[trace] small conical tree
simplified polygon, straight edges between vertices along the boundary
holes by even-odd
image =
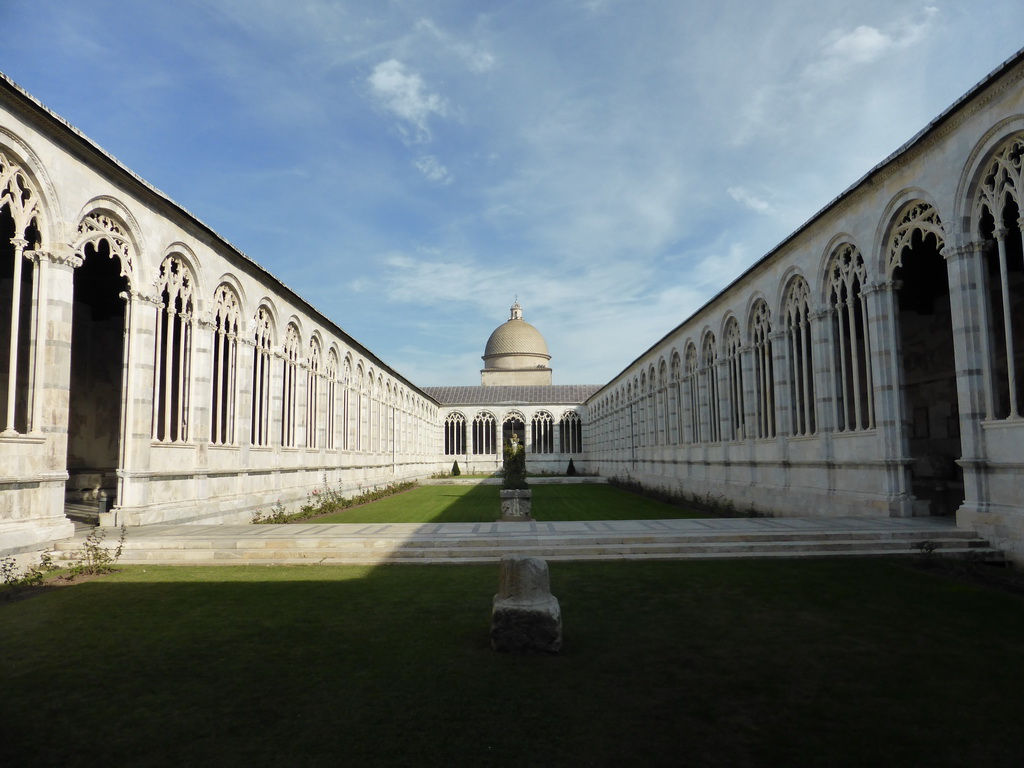
[[[572,458],[570,458],[566,473],[567,476],[577,476],[577,471],[574,465],[574,462]]]
[[[458,464],[457,460],[453,462],[451,473],[452,476],[461,476],[461,471]]]

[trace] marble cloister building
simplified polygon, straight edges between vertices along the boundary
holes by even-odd
[[[521,434],[533,469],[562,469],[571,457],[579,468],[778,515],[951,515],[1024,562],[1024,253],[1021,202],[1024,191],[1024,50],[1013,57],[679,325],[601,386],[554,385],[547,344],[517,306],[486,343],[480,387],[419,388],[220,237],[4,77],[0,86],[0,555],[37,550],[71,533],[65,499],[102,504],[104,523],[248,521],[254,509],[297,504],[324,482],[348,491],[448,469],[454,459],[471,471],[496,468],[503,437]]]

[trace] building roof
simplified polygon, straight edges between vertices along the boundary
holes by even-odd
[[[559,405],[580,404],[600,389],[600,385],[550,385],[546,386],[460,386],[426,387],[422,390],[443,405],[482,405],[507,406],[545,404]]]

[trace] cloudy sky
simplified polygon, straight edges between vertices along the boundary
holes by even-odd
[[[396,369],[421,386],[478,383],[484,342],[516,297],[549,342],[556,383],[603,383],[875,164],[888,155],[1024,44],[1022,0],[517,0],[48,0],[0,0],[0,70],[274,274]]]

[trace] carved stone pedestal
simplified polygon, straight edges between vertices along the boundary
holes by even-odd
[[[500,521],[531,521],[531,504],[532,490],[500,490],[501,506]]]
[[[542,559],[520,555],[504,555],[500,563],[499,590],[493,601],[490,637],[493,650],[504,652],[525,652],[536,651],[558,653],[562,643],[562,625],[559,602],[550,592],[547,562]]]

